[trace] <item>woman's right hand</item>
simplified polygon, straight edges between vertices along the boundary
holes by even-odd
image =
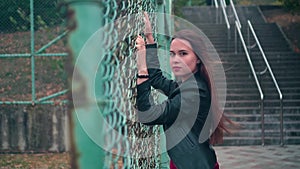
[[[135,45],[137,50],[140,51],[145,50],[145,42],[142,36],[138,35],[135,41]]]
[[[142,36],[138,35],[137,39],[136,37],[136,41],[135,45],[136,43],[137,55],[137,59],[136,57],[138,72],[140,73],[144,73],[142,74],[148,73],[147,70],[146,57],[146,53],[145,42]]]
[[[148,73],[146,61],[146,51],[145,42],[142,36],[138,35],[138,36],[135,42],[136,48],[137,49],[136,54],[136,58],[138,73],[140,75],[148,75]],[[138,78],[137,80],[137,84],[140,84],[148,79],[145,78],[141,79],[142,78]]]
[[[152,29],[150,20],[148,15],[147,12],[144,12],[144,21],[145,25],[144,34],[145,35],[147,44],[151,44],[155,43],[152,33]]]

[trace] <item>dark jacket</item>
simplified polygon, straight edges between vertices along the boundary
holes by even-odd
[[[168,153],[171,159],[178,169],[213,169],[216,162],[216,155],[208,140],[203,143],[199,143],[199,136],[208,114],[210,106],[211,97],[205,80],[201,75],[199,71],[182,83],[178,83],[175,81],[165,78],[159,68],[159,63],[156,50],[156,45],[147,45],[147,62],[148,72],[150,76],[150,79],[137,86],[137,96],[138,118],[142,123],[149,125],[163,125],[166,137],[166,141]],[[161,104],[154,104],[151,95],[151,86],[165,94],[169,98]]]

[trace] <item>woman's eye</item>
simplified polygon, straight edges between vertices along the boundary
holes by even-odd
[[[182,56],[189,54],[186,52],[179,52],[179,55]]]
[[[175,53],[174,52],[170,52],[170,56],[173,57],[175,56]]]

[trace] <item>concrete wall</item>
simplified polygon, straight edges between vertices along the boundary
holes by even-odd
[[[11,152],[19,153],[26,152],[62,152],[68,150],[68,126],[67,105],[37,105],[33,106],[29,105],[0,105],[0,153]]]

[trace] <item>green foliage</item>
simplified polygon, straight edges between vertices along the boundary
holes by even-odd
[[[300,1],[298,0],[278,0],[282,2],[284,7],[293,13],[298,12],[300,12]]]
[[[243,5],[281,5],[280,1],[279,3],[278,0],[234,0],[237,2],[234,4]]]
[[[183,15],[181,9],[182,7],[187,6],[197,6],[208,5],[212,5],[214,2],[214,0],[174,0],[173,3],[173,11],[174,15],[181,17],[183,17]],[[230,4],[230,0],[225,0],[225,1],[227,5]],[[236,3],[236,0],[233,0],[234,3]],[[220,3],[219,0],[218,1],[218,3]]]
[[[174,15],[181,17],[183,16],[181,9],[182,7],[187,6],[197,6],[204,5],[206,4],[206,0],[174,0],[173,3],[173,11]]]
[[[2,9],[0,12],[1,19],[0,22],[0,31],[24,31],[30,29],[30,0],[0,0],[0,9]],[[35,29],[43,27],[51,26],[56,24],[61,23],[62,20],[59,15],[57,8],[57,4],[59,0],[34,0],[34,13]]]

